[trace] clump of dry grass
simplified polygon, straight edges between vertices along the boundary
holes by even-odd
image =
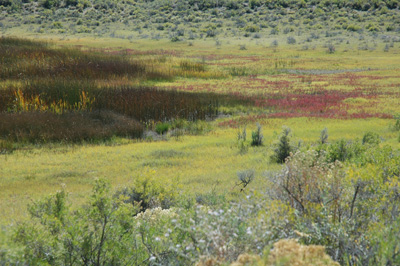
[[[243,254],[239,255],[237,261],[232,263],[231,266],[236,266],[253,265],[257,265],[257,262],[259,262],[261,258],[257,255],[253,255],[245,253],[246,254]]]
[[[268,257],[268,261],[263,265],[277,265],[304,266],[309,265],[322,266],[326,266],[330,265],[335,266],[339,266],[339,264],[331,259],[325,252],[325,247],[317,245],[308,245],[310,246],[300,245],[295,239],[284,239],[275,243],[273,248],[270,253]]]
[[[339,266],[339,263],[335,262],[325,252],[325,247],[317,245],[310,245],[308,246],[299,244],[295,239],[282,239],[274,244],[272,249],[267,256],[263,259],[259,256],[245,253],[238,256],[237,260],[229,265],[232,266],[273,266],[277,265],[284,266]],[[228,265],[226,262],[213,258],[207,258],[198,262],[195,266],[205,266]]]

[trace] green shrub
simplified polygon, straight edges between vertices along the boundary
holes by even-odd
[[[246,127],[244,127],[242,132],[238,131],[238,134],[237,139],[238,143],[239,153],[242,154],[246,153],[248,150],[248,146],[246,144],[247,133],[246,132]]]
[[[48,9],[55,7],[58,7],[60,5],[60,1],[58,0],[45,0],[41,3],[42,5],[42,6]]]
[[[336,49],[334,45],[332,44],[328,44],[327,51],[330,55],[331,54],[335,53]]]
[[[7,140],[4,140],[0,139],[0,154],[8,153],[14,150],[14,148],[13,143]]]
[[[138,259],[140,251],[126,245],[128,239],[135,241],[131,234],[134,222],[132,217],[139,212],[136,208],[119,200],[113,200],[110,183],[103,180],[97,180],[88,205],[73,212],[69,209],[67,203],[67,193],[63,190],[54,195],[34,203],[29,208],[32,218],[32,222],[18,225],[13,240],[23,246],[23,260],[28,264],[55,265],[106,265],[126,263],[134,257]],[[122,254],[131,254],[128,258]]]
[[[148,209],[159,207],[166,209],[172,207],[177,198],[177,191],[176,189],[177,185],[176,181],[161,181],[155,178],[155,171],[150,170],[146,170],[144,173],[136,177],[135,178],[133,187],[127,187],[117,191],[114,195],[114,198],[118,198],[123,199],[124,203],[132,204],[132,206],[140,206],[140,211],[144,211]]]
[[[274,153],[271,158],[274,161],[278,163],[284,163],[287,157],[289,157],[291,153],[295,150],[294,146],[291,145],[290,141],[290,137],[291,129],[287,127],[284,127],[277,144],[276,144],[274,149]]]
[[[344,139],[342,139],[338,141],[329,145],[326,150],[327,154],[327,158],[328,162],[333,162],[337,160],[342,162],[349,161],[356,161],[361,159],[364,155],[367,148],[358,140],[351,141],[347,141]]]
[[[290,36],[287,38],[287,44],[296,44],[296,39],[294,37]]]
[[[349,25],[348,24],[347,29],[348,31],[357,32],[361,30],[361,27],[357,25],[353,24]]]
[[[246,187],[254,180],[255,175],[255,171],[251,169],[247,170],[237,172],[237,174],[239,181],[236,185],[241,187],[240,191],[243,192]]]
[[[242,132],[241,133],[239,129],[237,136],[238,141],[243,140],[245,142],[247,137],[246,128],[246,126],[244,127]]]
[[[250,26],[246,26],[245,31],[248,32],[255,33],[253,32],[258,32],[260,30],[258,26],[254,25],[248,25]]]
[[[171,39],[171,42],[178,42],[182,40],[177,36],[172,36],[174,37],[171,37],[170,41]]]
[[[96,183],[88,204],[72,211],[66,202],[67,193],[63,191],[34,203],[31,208],[32,219],[28,222],[18,225],[12,240],[21,252],[20,256],[13,259],[9,250],[0,256],[12,264],[41,265],[141,265],[145,262],[150,265],[191,265],[205,255],[213,257],[218,256],[221,261],[229,262],[235,260],[239,254],[249,250],[259,252],[276,240],[288,236],[289,230],[285,229],[286,220],[282,218],[288,211],[284,206],[270,206],[266,197],[251,196],[233,203],[214,195],[200,201],[209,205],[195,205],[194,201],[189,199],[182,201],[181,207],[167,210],[157,207],[140,212],[138,206],[129,201],[129,195],[112,193],[110,183],[100,179]],[[269,219],[273,211],[277,218]],[[264,222],[259,222],[261,216]]]
[[[170,128],[170,124],[165,122],[160,122],[156,124],[155,130],[158,134],[162,135],[167,132],[168,132],[169,128]]]
[[[394,127],[395,132],[396,131],[400,131],[400,118],[399,116],[396,120]]]
[[[252,132],[252,138],[251,145],[254,146],[261,146],[263,143],[263,138],[262,129],[260,124],[257,124],[257,130]]]
[[[330,145],[329,144],[328,155],[328,161],[333,162],[334,162],[337,160],[343,162],[351,157],[350,151],[348,149],[348,144],[346,140],[342,139],[338,141]]]
[[[326,144],[329,136],[328,134],[328,130],[329,129],[325,128],[321,131],[320,138],[320,144]]]
[[[380,136],[376,133],[372,132],[368,132],[366,133],[365,133],[362,139],[362,144],[379,145],[381,141]]]

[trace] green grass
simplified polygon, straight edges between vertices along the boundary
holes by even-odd
[[[1,179],[0,208],[3,213],[0,224],[5,224],[27,218],[26,206],[30,201],[59,190],[64,183],[71,195],[72,202],[78,205],[84,201],[96,178],[108,178],[115,188],[126,186],[132,183],[135,178],[148,169],[155,169],[155,178],[162,180],[172,180],[177,178],[182,190],[190,194],[210,192],[213,188],[222,193],[226,193],[234,198],[238,190],[232,190],[237,180],[236,172],[253,168],[256,172],[256,179],[248,189],[266,189],[262,172],[279,170],[280,166],[270,162],[269,158],[272,153],[271,145],[277,140],[276,134],[280,133],[283,125],[289,126],[293,132],[292,140],[297,143],[301,139],[307,146],[317,142],[322,129],[327,126],[329,136],[328,141],[334,141],[342,138],[349,139],[361,138],[366,131],[373,131],[385,139],[381,145],[390,145],[396,148],[400,148],[397,138],[398,133],[389,130],[390,120],[375,119],[359,120],[340,120],[297,118],[295,119],[272,119],[261,121],[265,144],[261,147],[249,147],[248,153],[240,154],[237,144],[237,129],[219,128],[206,135],[196,136],[185,136],[178,140],[171,138],[167,141],[151,142],[132,142],[119,145],[65,145],[57,146],[45,145],[41,147],[31,146],[0,157],[0,175]],[[247,126],[248,135],[256,129],[256,124]]]

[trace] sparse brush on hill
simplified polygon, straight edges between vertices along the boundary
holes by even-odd
[[[395,21],[389,19],[391,15],[398,16],[399,2],[391,0],[367,1],[368,0],[353,1],[349,0],[323,1],[298,0],[294,1],[262,1],[256,0],[246,1],[230,0],[176,1],[172,4],[161,0],[150,1],[82,0],[77,1],[45,0],[24,1],[16,0],[1,0],[0,5],[5,12],[5,23],[0,25],[5,31],[20,28],[36,34],[47,34],[90,35],[133,40],[137,35],[139,38],[166,39],[177,42],[187,39],[208,38],[241,34],[246,38],[252,37],[257,39],[265,34],[278,35],[282,33],[286,35],[294,31],[293,27],[287,27],[288,20],[296,29],[309,31],[325,28],[348,31],[350,33],[359,33],[365,30],[372,33],[381,32],[394,32],[399,29]],[[377,22],[365,26],[365,20]],[[115,29],[123,27],[126,33],[122,33]],[[27,24],[31,26],[27,29],[23,26]],[[341,22],[342,17],[347,19]],[[301,28],[302,24],[306,27]]]

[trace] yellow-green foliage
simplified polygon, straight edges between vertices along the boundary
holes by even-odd
[[[95,98],[91,97],[84,91],[79,94],[80,101],[72,105],[66,102],[61,99],[58,102],[54,101],[50,104],[46,104],[40,97],[40,95],[34,96],[30,98],[25,97],[23,91],[20,89],[14,92],[15,96],[14,107],[14,111],[18,112],[23,111],[49,111],[60,114],[70,110],[85,111],[91,111]]]
[[[164,200],[165,201],[173,200],[177,197],[178,189],[178,180],[174,179],[164,179],[158,175],[156,171],[152,169],[146,167],[141,174],[134,178],[133,183],[133,187],[136,193],[141,194],[144,200],[149,202],[145,202],[152,206],[160,206]]]
[[[339,263],[333,261],[325,252],[325,247],[316,245],[311,245],[307,246],[298,244],[296,240],[292,239],[285,239],[281,240],[274,244],[274,248],[270,252],[267,261],[260,265],[268,266],[272,265],[293,266],[339,266]]]

